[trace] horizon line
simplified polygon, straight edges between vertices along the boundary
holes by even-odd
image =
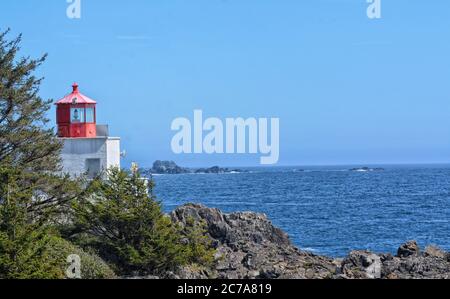
[[[352,163],[322,164],[300,164],[268,165],[244,165],[220,166],[220,164],[213,164],[198,166],[186,166],[182,165],[175,161],[171,160],[159,160],[162,161],[171,161],[175,162],[178,166],[186,168],[208,168],[218,166],[222,168],[267,168],[290,167],[331,167],[348,166],[352,167],[381,166],[440,166],[450,166],[450,162],[421,162],[405,163],[401,162],[395,163]],[[145,166],[139,168],[150,168],[153,166]]]

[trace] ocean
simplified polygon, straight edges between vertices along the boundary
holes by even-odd
[[[244,173],[158,175],[153,177],[156,184],[154,192],[163,205],[164,210],[168,212],[185,203],[192,202],[218,208],[225,212],[250,211],[265,213],[274,224],[288,233],[293,243],[300,248],[317,254],[335,257],[344,257],[352,250],[368,249],[374,252],[385,252],[396,253],[398,246],[408,240],[417,240],[421,246],[433,244],[450,251],[450,165],[421,166],[375,166],[384,168],[384,171],[350,171],[352,166],[291,167],[247,168]]]

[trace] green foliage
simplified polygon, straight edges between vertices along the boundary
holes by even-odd
[[[48,245],[51,239],[49,235],[40,231],[33,231],[19,230],[14,238],[0,231],[0,279],[55,279],[64,277],[63,269],[59,267],[57,261],[52,258],[48,250]]]
[[[9,41],[5,38],[9,32],[0,32],[0,167],[14,169],[22,172],[23,176],[18,178],[17,188],[29,193],[31,188],[34,194],[45,194],[45,197],[36,196],[35,200],[27,208],[33,210],[39,210],[54,206],[61,208],[62,204],[67,203],[81,192],[79,185],[68,177],[62,177],[56,174],[60,169],[60,152],[62,145],[51,127],[48,127],[48,121],[46,114],[50,108],[52,100],[44,100],[38,96],[41,78],[36,78],[33,74],[36,70],[46,59],[46,55],[37,59],[23,58],[19,56],[21,36]]]
[[[189,260],[194,263],[205,266],[211,266],[214,262],[214,255],[215,251],[212,247],[211,241],[210,237],[206,235],[206,224],[204,221],[198,222],[192,217],[187,219],[186,223],[187,222],[181,232],[185,236],[187,241],[186,244],[185,252]]]
[[[45,116],[50,107],[51,101],[41,99],[38,95],[39,87],[42,80],[35,77],[32,73],[45,61],[45,56],[38,59],[22,58],[18,57],[21,36],[11,41],[6,40],[7,31],[0,34],[0,278],[63,278],[64,273],[60,260],[55,258],[51,250],[58,235],[51,226],[51,222],[59,222],[61,212],[65,210],[68,203],[83,192],[78,182],[71,180],[68,176],[62,177],[58,175],[61,145],[52,129],[47,126],[48,120]]]
[[[45,217],[37,217],[36,212],[31,212],[26,208],[31,204],[32,198],[31,191],[25,193],[17,184],[17,179],[24,176],[22,173],[8,169],[0,168],[0,220],[0,278],[9,279],[59,279],[65,277],[65,270],[68,266],[66,262],[67,256],[75,253],[81,257],[82,278],[114,278],[114,272],[96,256],[87,253],[59,237],[54,228],[47,222]]]
[[[45,115],[50,108],[51,100],[42,100],[38,95],[39,87],[42,81],[34,76],[33,72],[45,61],[46,55],[38,59],[18,58],[18,52],[20,48],[21,36],[11,41],[4,40],[8,31],[0,33],[0,139],[0,165],[9,164],[7,166],[25,168],[32,171],[54,171],[58,170],[60,144],[56,138],[52,128],[45,129],[48,121]]]
[[[26,192],[18,188],[17,179],[22,174],[8,169],[0,168],[0,273],[0,278],[56,278],[60,276],[60,272],[54,262],[48,254],[47,248],[51,234],[49,227],[39,221],[31,221],[32,216],[26,207],[31,203],[32,195],[30,191]]]
[[[92,196],[83,201],[74,202],[74,210],[79,231],[85,232],[84,237],[78,238],[78,243],[96,248],[104,259],[114,264],[119,273],[126,275],[134,273],[155,274],[170,270],[176,270],[178,266],[194,262],[202,263],[210,260],[210,257],[203,257],[202,254],[210,254],[206,242],[200,243],[201,239],[199,228],[191,230],[187,235],[183,233],[179,226],[173,224],[169,217],[163,214],[160,203],[151,195],[152,182],[147,186],[146,182],[138,172],[128,173],[113,167],[107,173],[108,180],[97,179],[91,186]],[[196,243],[192,244],[188,241]]]
[[[116,278],[116,275],[112,269],[97,255],[93,253],[88,253],[79,247],[74,245],[68,241],[56,236],[51,239],[48,245],[49,256],[51,256],[53,260],[57,261],[58,269],[66,270],[68,266],[66,260],[68,256],[74,254],[79,256],[81,260],[81,279],[112,279]]]

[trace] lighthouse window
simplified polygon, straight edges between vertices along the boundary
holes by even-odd
[[[79,123],[84,122],[84,109],[82,108],[71,108],[71,122],[74,123]]]
[[[86,169],[87,177],[93,179],[94,178],[99,174],[101,170],[100,159],[86,159],[86,165],[85,163]]]
[[[93,123],[95,122],[94,113],[94,108],[86,108],[86,123]]]

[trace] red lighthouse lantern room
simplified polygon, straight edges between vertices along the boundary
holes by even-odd
[[[74,91],[54,104],[57,106],[57,115],[58,137],[65,138],[96,138],[96,102],[88,97],[80,93],[78,89],[78,84],[74,83],[72,86]]]

